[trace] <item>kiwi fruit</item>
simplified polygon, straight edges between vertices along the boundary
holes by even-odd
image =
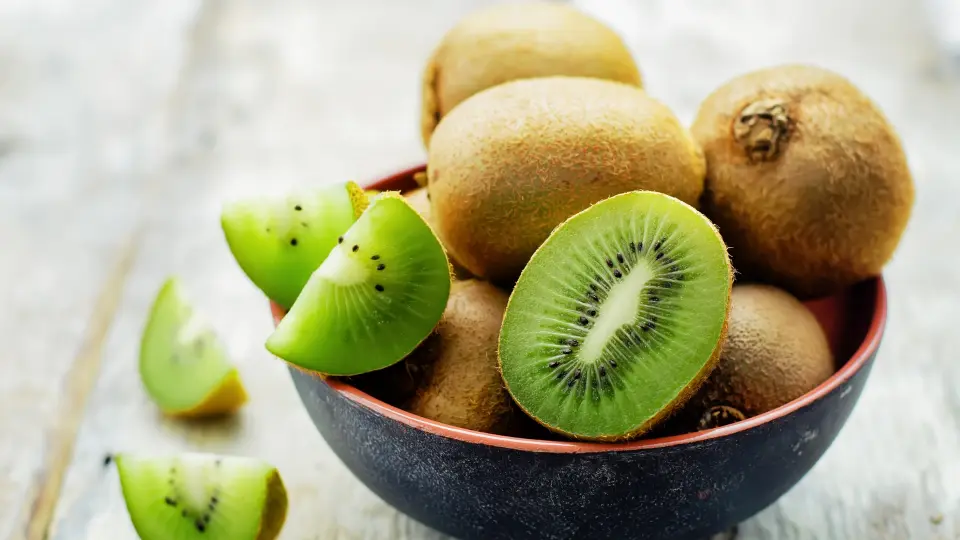
[[[450,266],[442,245],[430,227],[398,192],[381,192],[357,220],[337,241],[337,245],[313,273],[301,293],[266,342],[266,348],[276,356],[303,369],[327,375],[356,375],[385,368],[403,359],[427,337],[440,319],[448,300],[451,283]]]
[[[421,132],[424,144],[429,145],[431,135],[438,122],[458,104],[479,91],[511,80],[558,75],[581,76],[619,81],[640,87],[642,83],[640,72],[629,50],[616,32],[598,20],[568,5],[545,2],[532,2],[519,4],[502,4],[477,10],[467,15],[445,34],[432,53],[423,75]]]
[[[277,537],[285,521],[288,503],[287,493],[281,477],[275,467],[256,458],[199,453],[183,453],[175,455],[155,455],[124,453],[115,457],[124,500],[132,522],[140,538],[144,540],[272,540]]]
[[[641,90],[622,83],[579,77],[549,77],[509,82],[480,92],[466,100],[442,120],[434,135],[428,155],[428,183],[434,224],[450,254],[475,276],[508,288],[552,229],[572,215],[605,198],[631,190],[657,190],[694,206],[702,192],[705,166],[698,147],[671,111]]]
[[[280,196],[243,198],[225,203],[221,213],[221,226],[232,254],[249,279],[271,299],[285,309],[289,309],[313,272],[336,244],[337,239],[354,223],[367,204],[368,194],[352,181],[319,188],[303,189]]]
[[[404,194],[410,204],[424,219],[431,227],[436,228],[432,217],[431,205],[428,191],[426,187],[421,187]],[[456,279],[469,279],[472,277],[469,272],[458,263],[451,257],[450,261],[453,269],[453,277]]]
[[[693,395],[716,363],[726,331],[733,272],[725,244],[712,223],[692,206],[660,192],[636,191],[610,197],[569,218],[554,231],[530,259],[510,296],[499,339],[499,360],[504,381],[512,397],[527,414],[554,432],[576,439],[617,441],[637,438]]]
[[[782,289],[764,284],[737,284],[732,290],[728,333],[717,365],[697,394],[685,407],[684,417],[701,429],[720,426],[772,410],[805,394],[830,377],[835,371],[834,359],[825,332],[812,312],[795,297]]]
[[[148,394],[164,413],[172,416],[191,417],[211,416],[232,413],[246,402],[248,398],[237,369],[229,360],[224,347],[211,324],[200,311],[193,306],[177,276],[170,276],[165,281],[157,294],[147,318],[141,338],[138,367],[142,383]]]
[[[420,416],[462,428],[493,433],[507,434],[512,428],[511,421],[515,411],[510,396],[504,388],[497,361],[497,341],[508,298],[508,294],[486,282],[475,280],[454,282],[443,316],[435,330],[435,335],[428,339],[411,355],[414,364],[427,366],[427,374],[407,410]]]
[[[703,149],[707,162],[707,180],[700,209],[718,225],[733,254],[735,267],[745,280],[764,282],[784,288],[802,300],[832,294],[856,282],[879,274],[896,249],[913,208],[914,187],[904,151],[894,129],[875,104],[847,79],[826,69],[802,65],[779,65],[744,74],[725,83],[709,95],[701,105],[690,131]]]

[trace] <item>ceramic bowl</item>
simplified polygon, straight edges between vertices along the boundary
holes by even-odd
[[[880,343],[886,317],[886,295],[882,277],[860,283],[841,294],[807,303],[827,332],[839,364],[836,374],[810,392],[772,411],[730,425],[706,431],[619,444],[569,442],[508,437],[466,430],[425,419],[387,404],[339,379],[325,379],[291,368],[296,389],[322,437],[358,479],[390,505],[434,529],[463,540],[528,539],[702,539],[725,530],[765,508],[794,486],[811,468],[834,441],[862,392]],[[369,188],[400,190],[414,189],[413,174],[424,169],[420,166],[370,184]],[[277,305],[272,305],[275,323],[284,315]]]

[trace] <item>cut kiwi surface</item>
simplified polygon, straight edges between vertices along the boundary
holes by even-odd
[[[636,191],[610,197],[571,217],[552,232],[525,267],[511,295],[500,334],[499,355],[504,382],[519,406],[547,428],[573,438],[593,440],[624,440],[640,435],[689,397],[716,363],[727,323],[733,275],[726,247],[712,223],[688,204],[659,192]]]
[[[232,254],[248,278],[272,300],[284,308],[291,306],[313,272],[336,244],[337,240],[357,219],[367,204],[369,194],[352,182],[321,188],[293,192],[281,197],[263,197],[235,200],[224,205],[221,214],[221,226]]]
[[[152,399],[166,413],[178,416],[196,416],[213,415],[231,412],[246,402],[247,396],[236,368],[229,360],[223,346],[209,321],[190,302],[178,277],[172,276],[166,280],[158,293],[148,317],[141,339],[139,361],[139,371],[143,385]]]
[[[401,360],[426,338],[440,320],[450,294],[451,271],[448,259],[439,240],[421,216],[397,192],[383,192],[374,199],[355,224],[338,239],[338,243],[311,277],[301,294],[266,342],[267,349],[279,358],[305,369],[329,375],[355,375],[385,368]]]
[[[116,460],[124,500],[134,528],[143,540],[271,540],[277,537],[285,521],[288,503],[286,489],[276,467],[255,458],[196,453],[161,456],[129,453],[117,455]]]

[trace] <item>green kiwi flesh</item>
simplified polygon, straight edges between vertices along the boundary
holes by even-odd
[[[154,301],[141,337],[138,368],[141,380],[148,394],[164,412],[179,415],[190,415],[196,412],[222,413],[237,408],[246,398],[235,367],[229,360],[224,347],[207,318],[191,304],[178,277],[172,275],[164,282]]]
[[[134,528],[142,540],[271,540],[276,538],[285,521],[288,503],[286,490],[277,469],[269,464],[253,458],[196,453],[161,456],[130,453],[115,456],[123,497]]]
[[[552,232],[526,265],[509,299],[499,339],[499,358],[506,387],[523,411],[549,429],[572,438],[591,440],[626,440],[642,434],[690,397],[715,364],[726,329],[733,276],[726,247],[712,223],[688,204],[659,192],[633,191],[608,198],[571,217]]]
[[[378,195],[357,221],[339,238],[339,242],[312,275],[298,298],[266,342],[267,349],[279,358],[307,370],[329,375],[355,375],[385,368],[401,360],[416,348],[431,332],[442,316],[451,289],[451,271],[447,257],[439,240],[421,216],[396,192],[385,192]]]
[[[230,249],[238,264],[251,281],[269,298],[287,310],[291,306],[313,272],[336,244],[337,239],[354,223],[367,204],[367,194],[352,181],[327,187],[292,192],[281,197],[263,197],[240,199],[225,204],[221,213],[221,226]]]

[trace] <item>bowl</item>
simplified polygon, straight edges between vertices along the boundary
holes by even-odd
[[[313,375],[290,367],[295,387],[320,434],[354,475],[389,505],[436,530],[464,540],[525,539],[702,539],[726,530],[770,505],[802,478],[831,445],[860,396],[880,343],[886,316],[886,292],[881,276],[858,284],[839,295],[807,302],[825,329],[839,363],[837,373],[807,394],[774,410],[733,424],[695,433],[616,444],[527,439],[470,431],[422,418],[392,406],[340,380]],[[380,190],[409,190],[416,186],[412,175],[423,170],[421,166],[392,175],[368,186]],[[283,317],[283,310],[272,303],[275,323]]]

